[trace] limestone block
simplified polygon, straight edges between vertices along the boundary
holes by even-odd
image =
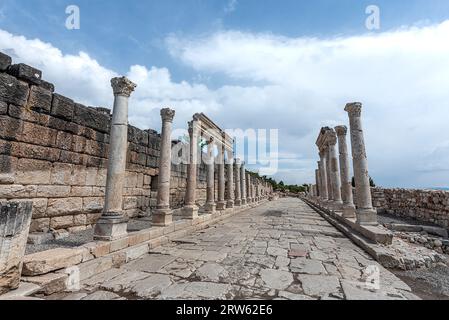
[[[67,287],[66,285],[67,281],[67,274],[54,273],[45,274],[45,275],[30,277],[23,277],[22,281],[35,284],[42,288],[38,291],[46,294],[44,295],[49,295],[65,291]]]
[[[72,175],[73,165],[65,163],[54,163],[51,172],[51,184],[56,185],[70,185],[72,177]]]
[[[6,72],[15,77],[30,83],[39,85],[41,83],[42,73],[41,71],[25,64],[22,63],[18,64],[11,65]]]
[[[20,185],[5,185],[0,187],[0,198],[14,199],[21,198],[31,198],[36,197],[37,191],[37,186],[33,185],[26,186]]]
[[[26,83],[16,79],[16,78],[7,74],[1,73],[0,76],[0,100],[1,100],[7,103],[12,104],[19,106],[23,106],[27,101],[29,91],[29,87]]]
[[[90,168],[86,168],[86,181],[85,185],[88,186],[96,186],[96,181],[98,170],[97,168],[89,167]]]
[[[0,138],[3,138],[8,140],[13,139],[20,135],[23,129],[23,123],[21,120],[15,119],[5,115],[1,115],[0,118]]]
[[[79,249],[57,248],[25,256],[23,263],[23,269],[22,274],[28,276],[42,275],[57,270],[80,264],[83,258],[83,250]]]
[[[48,232],[50,228],[50,218],[36,218],[38,219],[33,219],[31,222],[30,228],[30,232]]]
[[[38,145],[47,146],[47,147],[54,146],[56,139],[56,132],[52,129],[33,123],[24,121],[23,124],[22,132],[17,136],[17,140],[27,143]]]
[[[48,200],[47,198],[33,198],[33,199],[28,200],[33,202],[33,219],[45,217],[46,213],[47,206]]]
[[[9,56],[1,52],[0,53],[0,71],[6,71],[12,63],[12,58]]]
[[[95,109],[86,107],[80,104],[75,104],[74,109],[74,114],[73,121],[77,123],[91,128],[101,132],[108,133],[110,130],[110,116],[103,113],[99,112]]]
[[[59,149],[41,146],[19,142],[11,142],[10,145],[11,155],[15,157],[22,158],[28,158],[48,161],[55,162],[60,158],[61,153]],[[1,115],[0,120],[1,122]]]
[[[56,141],[55,139],[54,147],[65,150],[71,150],[72,148],[72,134],[67,132],[59,131],[58,133],[57,131]]]
[[[102,187],[106,186],[107,169],[98,169],[98,171],[96,179],[96,186]]]
[[[50,184],[51,169],[52,165],[50,162],[41,160],[27,159],[23,158],[18,160],[17,170],[15,177],[15,183],[19,184],[28,185],[40,185],[38,184],[46,185]]]
[[[87,224],[87,216],[86,214],[82,214],[80,215],[75,215],[73,219],[73,225],[76,226],[83,226]]]
[[[51,217],[66,215],[71,215],[83,212],[82,211],[83,205],[83,198],[61,198],[54,199],[52,198],[48,200],[47,211],[47,215]]]
[[[36,110],[41,112],[43,111],[48,113],[51,109],[52,97],[52,92],[40,86],[32,86],[30,92],[30,94],[27,105],[27,109],[32,110]]]
[[[74,104],[73,100],[58,94],[53,94],[53,98],[51,111],[51,115],[62,118],[62,119],[70,121],[72,120],[74,112]]]
[[[84,198],[83,199],[83,212],[93,213],[100,212],[101,212],[104,206],[104,198],[102,197],[86,197]]]
[[[125,197],[124,199],[123,208],[124,210],[133,209],[137,208],[138,206],[138,198],[136,197]]]
[[[89,197],[93,195],[93,189],[92,187],[78,186],[73,186],[71,189],[71,196],[76,197]]]
[[[50,227],[53,229],[62,229],[67,228],[73,226],[74,217],[75,216],[69,215],[65,216],[53,217],[50,219]]]
[[[4,115],[7,114],[8,109],[8,105],[5,102],[1,101],[0,102],[0,115]]]
[[[20,278],[22,270],[22,263],[25,251],[32,215],[32,202],[4,202],[0,204],[0,291],[0,295],[10,290],[18,288],[20,282]]]
[[[43,186],[40,185],[36,187],[36,197],[56,198],[69,197],[70,195],[71,187],[69,186],[51,186],[53,185]]]

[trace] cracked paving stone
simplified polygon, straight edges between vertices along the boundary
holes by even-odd
[[[201,281],[207,281],[216,282],[220,281],[221,278],[225,278],[228,277],[228,274],[225,268],[224,269],[221,265],[214,263],[205,263],[204,265],[197,269],[195,273],[194,272],[194,276],[198,277]]]
[[[112,292],[106,291],[97,291],[81,299],[82,300],[116,300],[121,298],[120,296]]]
[[[320,297],[328,295],[334,293],[339,293],[341,289],[339,280],[337,277],[333,276],[309,275],[298,275],[298,280],[301,282],[303,290],[306,295],[316,297]]]
[[[131,293],[141,298],[154,298],[161,294],[161,292],[170,286],[173,282],[168,275],[155,274],[148,277],[142,280],[135,281],[124,287],[124,293]]]
[[[123,290],[130,283],[137,281],[142,280],[150,276],[149,275],[149,274],[144,272],[138,271],[131,271],[124,273],[100,285],[101,288],[107,290],[115,292],[119,292]]]
[[[267,287],[276,289],[281,290],[283,290],[287,288],[291,285],[294,280],[292,273],[284,271],[277,270],[271,269],[263,269],[265,270],[261,270],[260,274],[263,281],[266,285]]]
[[[304,274],[317,275],[323,275],[327,274],[326,270],[323,265],[321,261],[308,259],[306,258],[297,258],[291,260],[290,267],[291,272]]]
[[[231,299],[233,294],[229,292],[232,290],[232,286],[228,284],[221,284],[205,282],[191,282],[189,283],[176,283],[162,291],[160,298],[169,300],[172,299],[209,299],[213,300],[220,299]]]

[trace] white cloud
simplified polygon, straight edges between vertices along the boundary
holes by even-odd
[[[186,39],[173,36],[166,39],[171,54],[196,70],[212,74],[225,74],[229,79],[254,83],[253,95],[245,88],[241,88],[248,94],[234,96],[247,106],[245,116],[257,114],[257,122],[281,128],[282,143],[281,148],[309,159],[309,166],[315,166],[316,150],[314,143],[320,126],[347,123],[347,116],[343,110],[345,102],[358,101],[364,102],[364,123],[371,174],[379,184],[398,186],[425,186],[440,185],[449,178],[447,163],[432,166],[433,172],[423,171],[435,153],[449,157],[449,149],[440,147],[447,144],[449,138],[443,134],[449,114],[448,104],[449,62],[449,20],[438,25],[408,28],[382,33],[324,39],[312,38],[290,38],[269,34],[257,34],[234,31],[219,32],[206,37]],[[313,178],[312,167],[309,173],[296,173],[297,180]],[[305,163],[296,162],[300,167]],[[239,104],[235,100],[230,105]]]
[[[135,65],[126,74],[139,85],[130,104],[130,122],[142,128],[160,128],[159,108],[171,105],[177,112],[175,126],[184,128],[194,112],[204,112],[225,128],[280,128],[280,169],[276,177],[288,183],[313,182],[317,156],[315,142],[319,128],[324,125],[347,124],[347,116],[343,109],[345,102],[360,101],[364,103],[364,122],[370,168],[370,173],[379,185],[425,187],[448,184],[449,174],[447,162],[436,158],[449,159],[449,138],[444,135],[449,114],[448,104],[449,62],[449,21],[434,26],[407,28],[384,33],[326,39],[308,38],[290,38],[269,34],[255,34],[236,31],[226,31],[199,38],[185,38],[169,37],[166,43],[171,55],[196,70],[203,76],[213,78],[217,75],[226,77],[235,85],[225,85],[213,90],[202,83],[174,82],[168,69]],[[15,61],[26,63],[44,70],[44,78],[56,84],[57,91],[81,102],[92,105],[110,106],[113,99],[109,81],[117,73],[104,67],[83,51],[76,55],[65,55],[50,44],[13,35],[0,30],[0,50],[13,53]],[[245,86],[234,83],[250,83]]]

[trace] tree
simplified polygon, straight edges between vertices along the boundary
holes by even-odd
[[[376,185],[374,181],[370,175],[369,179],[370,187],[374,188],[375,186],[376,188]],[[352,187],[356,188],[355,187],[355,179],[353,176],[352,181]]]

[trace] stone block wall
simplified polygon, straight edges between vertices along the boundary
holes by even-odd
[[[373,205],[379,210],[401,217],[412,218],[421,221],[434,223],[442,227],[449,228],[449,192],[445,191],[406,189],[394,189],[372,188],[373,201]]]
[[[0,201],[9,200],[29,200],[33,202],[33,216],[30,232],[44,232],[50,229],[66,229],[71,232],[83,230],[95,223],[101,213],[104,201],[111,115],[109,109],[85,106],[54,92],[54,86],[42,79],[42,73],[38,70],[23,64],[12,65],[9,57],[0,52]],[[124,210],[129,217],[147,213],[156,203],[157,178],[160,149],[160,136],[155,130],[141,130],[129,125],[128,141],[127,171],[124,198]],[[184,199],[187,169],[186,165],[173,166],[171,198],[173,208],[178,208],[182,206]],[[199,175],[200,180],[198,194],[200,200],[205,198],[205,170],[202,166]],[[111,88],[111,102],[114,95]]]

